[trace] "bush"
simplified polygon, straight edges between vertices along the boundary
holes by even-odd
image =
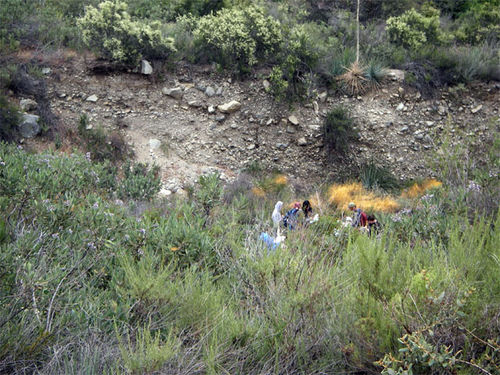
[[[270,16],[266,16],[263,8],[256,6],[250,6],[243,9],[224,9],[216,14],[205,16],[200,19],[194,33],[195,42],[205,58],[216,62],[225,67],[236,67],[239,72],[247,71],[249,66],[255,65],[258,61],[271,56],[277,52],[282,39],[279,23]]]
[[[170,38],[164,38],[160,30],[160,24],[156,22],[148,24],[137,21],[132,21],[127,9],[127,4],[118,0],[100,2],[98,9],[91,6],[86,8],[85,15],[77,20],[77,24],[82,34],[83,40],[89,47],[93,48],[103,57],[115,62],[134,65],[142,58],[154,59],[166,57],[174,51],[174,41]]]
[[[328,112],[323,128],[324,141],[326,146],[331,150],[341,153],[345,153],[348,149],[349,145],[352,141],[357,140],[359,136],[357,131],[354,127],[354,121],[350,116],[348,110],[341,106],[338,106]]]
[[[393,190],[399,188],[400,186],[399,182],[390,171],[388,168],[379,166],[371,162],[362,167],[361,171],[360,176],[361,181],[364,187],[368,189],[380,188],[386,190]]]
[[[123,199],[142,199],[147,200],[151,199],[160,191],[161,181],[159,174],[160,169],[157,165],[149,169],[147,165],[139,163],[133,163],[127,162],[123,165],[122,170],[124,177],[120,184],[118,192],[119,197]]]
[[[17,107],[10,103],[9,102],[6,96],[5,96],[0,93],[0,140],[6,141],[10,141],[14,140],[17,136],[18,132],[18,126],[21,121],[21,115]]]
[[[497,46],[486,44],[469,47],[459,47],[449,53],[456,63],[453,70],[456,74],[459,81],[466,82],[470,82],[474,80],[500,80],[500,67],[499,62],[500,58],[499,54],[500,52]]]
[[[466,12],[461,15],[458,21],[459,26],[455,33],[458,40],[473,44],[488,42],[495,42],[500,40],[500,2],[497,0],[492,0],[474,5]]]
[[[441,44],[446,40],[445,36],[440,27],[439,11],[429,6],[423,9],[423,14],[413,9],[408,10],[402,15],[398,17],[391,17],[386,21],[388,34],[392,42],[398,45],[415,50],[426,44]]]

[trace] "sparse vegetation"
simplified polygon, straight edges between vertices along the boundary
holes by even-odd
[[[329,111],[324,123],[324,138],[326,146],[330,148],[330,150],[340,153],[344,153],[348,150],[350,143],[358,138],[357,130],[354,127],[354,122],[347,109],[341,106],[338,106]]]

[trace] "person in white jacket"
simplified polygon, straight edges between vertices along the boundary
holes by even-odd
[[[282,220],[281,209],[283,205],[283,203],[282,201],[278,201],[275,206],[274,210],[272,214],[272,219],[275,227],[277,227],[277,237],[280,237],[280,225]]]

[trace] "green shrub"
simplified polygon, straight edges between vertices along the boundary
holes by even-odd
[[[461,15],[458,21],[459,27],[454,33],[458,40],[469,43],[474,44],[486,42],[495,42],[500,40],[500,2],[497,0],[487,1],[482,3],[478,2],[475,5],[471,6],[469,10]]]
[[[447,40],[440,26],[439,11],[429,6],[422,9],[424,13],[420,13],[413,8],[407,11],[403,15],[396,17],[391,17],[386,21],[387,31],[392,42],[398,45],[415,50],[426,44],[440,44]]]
[[[341,106],[338,106],[329,111],[326,117],[323,127],[323,132],[325,145],[330,149],[340,153],[344,153],[348,150],[349,144],[353,141],[358,139],[358,133],[354,126],[354,121],[350,116],[348,110]]]
[[[273,55],[278,49],[282,39],[279,23],[271,17],[266,15],[263,8],[254,5],[240,9],[224,9],[215,14],[205,16],[200,19],[194,33],[195,42],[208,59],[217,62],[225,67],[235,66],[241,72],[246,71],[248,67],[254,65],[260,60]]]
[[[21,115],[17,107],[12,104],[8,101],[7,97],[0,93],[0,140],[8,141],[12,141],[17,137],[18,133],[18,126],[21,121]]]
[[[77,20],[77,24],[82,34],[83,41],[90,47],[95,49],[102,57],[116,62],[135,65],[141,57],[150,59],[165,58],[174,51],[173,39],[162,37],[159,22],[146,23],[132,20],[128,12],[126,3],[118,0],[100,2],[98,9],[91,6],[86,8],[85,15]]]
[[[361,169],[360,179],[364,187],[368,189],[380,188],[386,190],[393,190],[399,188],[400,186],[399,182],[390,171],[388,168],[376,165],[372,162],[364,165]]]
[[[500,59],[500,50],[493,45],[483,44],[483,45],[468,47],[458,47],[450,53],[455,62],[453,67],[458,79],[463,82],[470,82],[474,80],[500,80],[500,67],[499,63]]]
[[[142,199],[147,200],[151,199],[159,192],[161,185],[161,180],[159,174],[160,169],[157,165],[149,169],[147,165],[139,163],[133,163],[127,162],[123,165],[122,169],[124,177],[120,184],[118,192],[119,197],[123,199]]]

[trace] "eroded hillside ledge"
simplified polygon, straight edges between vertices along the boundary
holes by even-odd
[[[278,169],[291,176],[317,180],[345,175],[347,170],[372,160],[391,169],[396,176],[402,179],[433,174],[426,166],[426,160],[447,133],[451,134],[454,142],[459,142],[465,136],[475,136],[480,143],[499,128],[499,119],[500,85],[496,83],[456,87],[441,91],[434,99],[425,99],[415,90],[405,87],[396,74],[378,90],[356,98],[320,91],[316,99],[303,104],[277,105],[264,88],[268,83],[258,73],[253,80],[235,81],[208,68],[185,66],[167,75],[163,82],[153,80],[148,76],[124,73],[101,75],[89,75],[88,65],[79,57],[68,63],[49,66],[49,93],[54,112],[70,127],[76,127],[81,114],[88,114],[91,124],[124,128],[127,140],[132,146],[139,161],[160,164],[165,188],[175,191],[194,181],[199,174],[219,169],[228,180],[241,169],[253,162],[257,162],[266,169]],[[349,108],[360,133],[360,141],[351,145],[346,156],[329,155],[322,139],[323,124],[326,113],[338,104]]]

